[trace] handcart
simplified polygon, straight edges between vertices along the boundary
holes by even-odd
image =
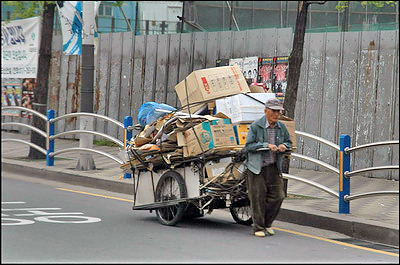
[[[250,202],[247,193],[246,179],[243,162],[246,154],[243,149],[204,153],[199,156],[185,159],[181,158],[156,167],[143,161],[139,166],[126,166],[123,171],[132,173],[133,179],[133,195],[134,199],[133,210],[155,210],[158,219],[161,224],[174,226],[183,218],[195,218],[204,216],[205,212],[209,214],[215,209],[224,209],[228,208],[233,218],[238,224],[247,225],[252,225]],[[162,156],[156,150],[153,154]],[[256,151],[264,151],[269,149],[263,148]],[[131,155],[136,155],[133,151]]]

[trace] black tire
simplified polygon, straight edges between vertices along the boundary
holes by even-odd
[[[156,202],[160,202],[165,201],[183,198],[187,198],[187,191],[186,186],[183,179],[181,175],[175,171],[170,170],[163,174],[158,182],[156,189]],[[158,219],[161,224],[165,225],[174,226],[177,222],[181,220],[185,212],[186,203],[179,203],[174,205],[163,207],[156,210],[156,214]]]
[[[236,223],[243,225],[250,226],[253,222],[251,215],[251,209],[250,204],[248,200],[240,200],[242,201],[233,202],[229,208],[232,216]]]

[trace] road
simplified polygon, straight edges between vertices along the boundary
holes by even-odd
[[[256,238],[251,233],[251,228],[236,224],[226,210],[215,210],[211,214],[195,220],[181,222],[174,227],[159,224],[154,213],[147,211],[132,211],[132,198],[128,195],[99,190],[2,172],[2,213],[1,258],[2,263],[156,263],[175,263],[179,262],[198,263],[212,262],[233,263],[399,263],[399,253],[363,247],[342,242],[351,239],[344,235],[329,231],[277,221],[272,225],[276,230],[276,235],[264,238]]]

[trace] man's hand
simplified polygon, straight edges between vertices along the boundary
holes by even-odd
[[[278,151],[278,147],[276,145],[272,144],[268,144],[267,146],[270,150],[271,151],[275,152]]]
[[[280,152],[284,152],[288,149],[287,148],[284,144],[280,144],[277,148],[279,151]]]

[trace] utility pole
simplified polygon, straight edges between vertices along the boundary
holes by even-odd
[[[82,74],[82,78],[80,98],[80,111],[82,112],[93,113],[93,97],[94,91],[93,87],[94,83],[94,32],[95,26],[94,1],[83,1],[83,19],[82,54],[82,64],[81,68]],[[81,155],[76,167],[77,170],[91,170],[96,168],[94,163],[93,156],[87,152],[79,154]],[[92,149],[93,145],[93,134],[80,134],[79,146],[82,148]],[[93,131],[93,117],[85,116],[80,116],[80,130],[86,130]]]

